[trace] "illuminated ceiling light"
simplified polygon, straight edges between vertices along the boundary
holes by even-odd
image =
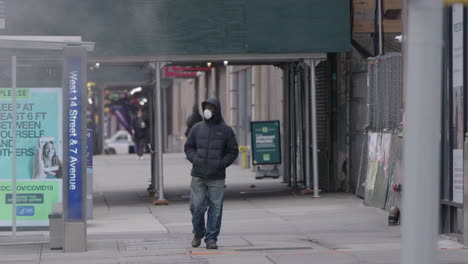
[[[88,89],[91,89],[96,86],[96,83],[94,82],[87,82],[87,85]]]
[[[212,63],[211,62],[207,62],[207,67],[211,67],[212,65]]]
[[[138,92],[141,92],[142,91],[142,87],[137,87],[133,89],[132,89],[130,93],[132,95]]]
[[[226,59],[224,62],[224,66],[228,66],[228,62],[229,63]]]
[[[95,68],[98,68],[96,69],[100,68],[100,63],[98,62],[96,63],[95,64]]]

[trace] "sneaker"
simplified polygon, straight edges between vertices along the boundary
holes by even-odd
[[[201,242],[202,237],[201,239],[201,237],[194,236],[192,240],[192,247],[196,247],[195,248],[200,246]]]
[[[206,246],[206,249],[218,249],[218,247],[216,243],[217,242],[208,242]]]

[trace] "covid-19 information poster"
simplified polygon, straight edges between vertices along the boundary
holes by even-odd
[[[281,153],[280,130],[280,125],[279,121],[252,121],[251,124],[252,148],[252,161],[253,165],[281,164]]]
[[[17,226],[48,226],[48,216],[51,212],[53,203],[62,202],[62,178],[64,173],[62,167],[63,158],[62,151],[63,142],[62,135],[62,88],[16,88],[16,105],[12,104],[13,94],[13,88],[0,88],[0,213],[0,226],[12,226],[12,204],[13,154],[16,153],[17,206],[16,212]],[[16,122],[14,122],[13,109],[16,109]],[[16,143],[16,152],[13,148],[14,138]],[[17,132],[13,135],[14,126]]]

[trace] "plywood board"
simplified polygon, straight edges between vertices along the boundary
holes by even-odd
[[[370,33],[375,31],[374,25],[375,25],[373,20],[355,20],[353,24],[353,32],[356,33]],[[401,20],[384,20],[384,27],[383,29],[385,33],[398,33],[402,32],[402,25]]]
[[[376,1],[374,0],[353,0],[353,7],[355,11],[364,11],[375,10],[376,6]],[[383,2],[383,6],[384,10],[393,9],[402,9],[403,7],[403,0],[384,0]]]
[[[385,10],[392,9],[402,9],[403,7],[403,0],[384,0],[383,7]]]
[[[353,7],[355,11],[362,11],[375,10],[376,5],[374,4],[376,3],[375,0],[353,0]]]

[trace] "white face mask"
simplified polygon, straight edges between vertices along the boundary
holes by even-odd
[[[211,119],[212,115],[212,112],[210,110],[206,109],[205,109],[203,113],[204,116],[206,120],[207,120]]]

